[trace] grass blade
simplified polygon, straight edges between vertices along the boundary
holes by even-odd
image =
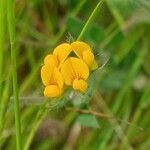
[[[8,26],[10,39],[11,51],[11,56],[12,70],[13,86],[14,105],[15,117],[16,136],[16,146],[17,150],[21,150],[21,129],[20,116],[19,103],[18,90],[17,77],[17,73],[16,56],[15,39],[16,35],[15,30],[15,24],[14,7],[14,0],[8,0],[7,5],[7,11]]]

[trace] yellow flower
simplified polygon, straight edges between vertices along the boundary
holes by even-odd
[[[62,65],[61,70],[62,76],[63,74],[65,84],[69,86],[72,85],[75,90],[78,90],[82,92],[86,92],[84,91],[86,90],[88,86],[86,80],[88,79],[89,75],[89,69],[88,67],[81,59],[73,57],[69,57]]]
[[[65,43],[61,44],[54,49],[53,54],[50,54],[46,56],[44,60],[44,64],[41,69],[41,75],[42,81],[45,86],[44,95],[48,97],[59,97],[62,93],[64,89],[64,83],[69,86],[73,86],[74,89],[83,92],[85,92],[88,86],[86,80],[88,79],[89,75],[89,69],[92,70],[96,69],[98,67],[96,62],[94,58],[94,53],[93,55],[92,50],[89,45],[85,43],[80,41],[77,41],[70,44],[69,43]],[[69,57],[70,52],[74,52],[77,57]]]

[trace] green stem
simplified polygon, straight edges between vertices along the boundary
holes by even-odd
[[[32,141],[33,138],[36,132],[43,120],[47,115],[47,114],[49,111],[46,107],[46,103],[43,103],[45,104],[41,106],[40,110],[39,110],[37,115],[36,116],[35,120],[32,126],[32,129],[28,137],[24,147],[23,150],[28,150]]]
[[[5,13],[6,7],[6,5],[5,0],[0,0],[0,136],[3,129],[3,121],[2,117],[3,119],[2,111],[4,103],[3,94],[3,83],[2,85],[3,79],[3,74],[4,74],[3,70],[5,69],[3,69],[4,63],[3,65],[4,55],[4,46],[5,40],[4,42],[5,38],[4,40],[5,36],[4,37],[5,33],[5,24],[6,22],[5,17],[6,11]],[[0,150],[1,148],[1,142],[0,144]],[[5,93],[5,90],[4,91]]]
[[[16,56],[15,39],[16,35],[15,37],[15,24],[14,7],[14,0],[8,0],[7,5],[7,11],[8,26],[10,39],[11,49],[11,56],[12,70],[13,86],[14,105],[15,117],[16,136],[16,144],[17,150],[21,150],[21,129],[20,116],[19,103],[18,90],[17,77],[17,73]]]
[[[77,40],[81,40],[83,37],[83,36],[87,30],[90,25],[93,21],[96,16],[98,11],[99,11],[100,8],[102,3],[103,3],[104,0],[100,0],[92,12],[89,18],[83,28],[80,34],[77,39]]]
[[[86,2],[88,0],[82,0],[81,2],[80,0],[78,4],[71,14],[69,12],[68,15],[67,14],[66,18],[69,18],[69,16],[75,17],[79,12],[83,6]],[[57,44],[57,43],[62,37],[65,33],[67,29],[65,25],[63,28],[62,26],[62,30],[57,34],[59,35],[56,35],[56,37],[54,41],[54,44],[53,45]]]
[[[6,117],[5,119],[5,115],[7,108],[10,96],[10,91],[11,83],[10,76],[11,78],[10,73],[9,71],[8,75],[7,79],[8,78],[4,88],[4,92],[3,93],[1,102],[0,115],[0,140],[1,138],[1,137],[5,121]]]
[[[5,28],[5,8],[6,4],[5,6],[5,0],[0,0],[0,98],[2,95],[2,88],[3,74],[3,66],[4,52],[4,45],[5,41],[4,43]],[[1,104],[1,100],[0,102]]]

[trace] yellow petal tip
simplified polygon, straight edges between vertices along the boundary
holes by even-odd
[[[87,82],[83,81],[85,80],[79,79],[80,80],[76,79],[73,81],[73,87],[75,90],[79,90],[81,92],[85,92],[87,88],[88,87]]]
[[[49,97],[53,98],[58,97],[60,96],[62,92],[60,88],[56,85],[48,85],[50,86],[46,86],[44,91],[44,95],[45,97]]]

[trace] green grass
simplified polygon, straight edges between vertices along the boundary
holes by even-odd
[[[5,43],[4,45],[5,37],[5,33],[4,35],[5,31],[5,24],[6,26],[5,21],[6,23],[5,17],[6,13],[5,15],[6,11],[5,12],[6,7],[5,9],[6,5],[5,2],[2,0],[0,2],[0,10],[2,10],[0,14],[0,97],[2,98],[3,84],[4,80],[3,71],[4,66],[3,68],[4,60],[4,47]],[[3,127],[1,126],[3,126],[2,124],[3,120],[2,122],[3,116],[2,118],[3,114],[2,116],[2,111],[0,111],[0,134]],[[2,100],[0,102],[0,108],[2,104]]]
[[[149,67],[150,61],[150,43],[149,45],[150,37],[150,2],[143,0],[134,1],[128,0],[124,1],[110,0],[99,1],[81,0],[56,0],[43,0],[18,1],[10,0],[6,2],[5,0],[0,0],[0,148],[5,150],[14,149],[22,150],[34,149],[41,150],[58,149],[101,150],[105,149],[112,150],[118,149],[122,150],[131,149],[144,150],[149,149],[150,145],[150,119],[150,71]],[[43,58],[52,51],[60,43],[75,39],[82,40],[90,44],[94,52],[100,68],[91,74],[89,81],[89,90],[83,95],[76,92],[72,95],[70,89],[59,100],[48,100],[43,97],[43,86],[40,77],[40,69],[43,63]],[[101,112],[112,117],[109,118],[101,117],[93,117],[97,112]],[[83,115],[85,111],[90,113],[87,115]],[[104,63],[105,65],[101,68]]]
[[[11,54],[12,71],[13,89],[14,108],[15,116],[15,120],[16,136],[16,148],[17,150],[21,150],[22,148],[21,143],[22,145],[21,141],[22,137],[21,136],[21,121],[20,114],[19,97],[19,92],[17,80],[17,61],[16,44],[15,46],[16,42],[16,37],[15,24],[14,7],[14,2],[13,0],[9,0],[7,3],[7,13],[8,27],[10,40]]]

